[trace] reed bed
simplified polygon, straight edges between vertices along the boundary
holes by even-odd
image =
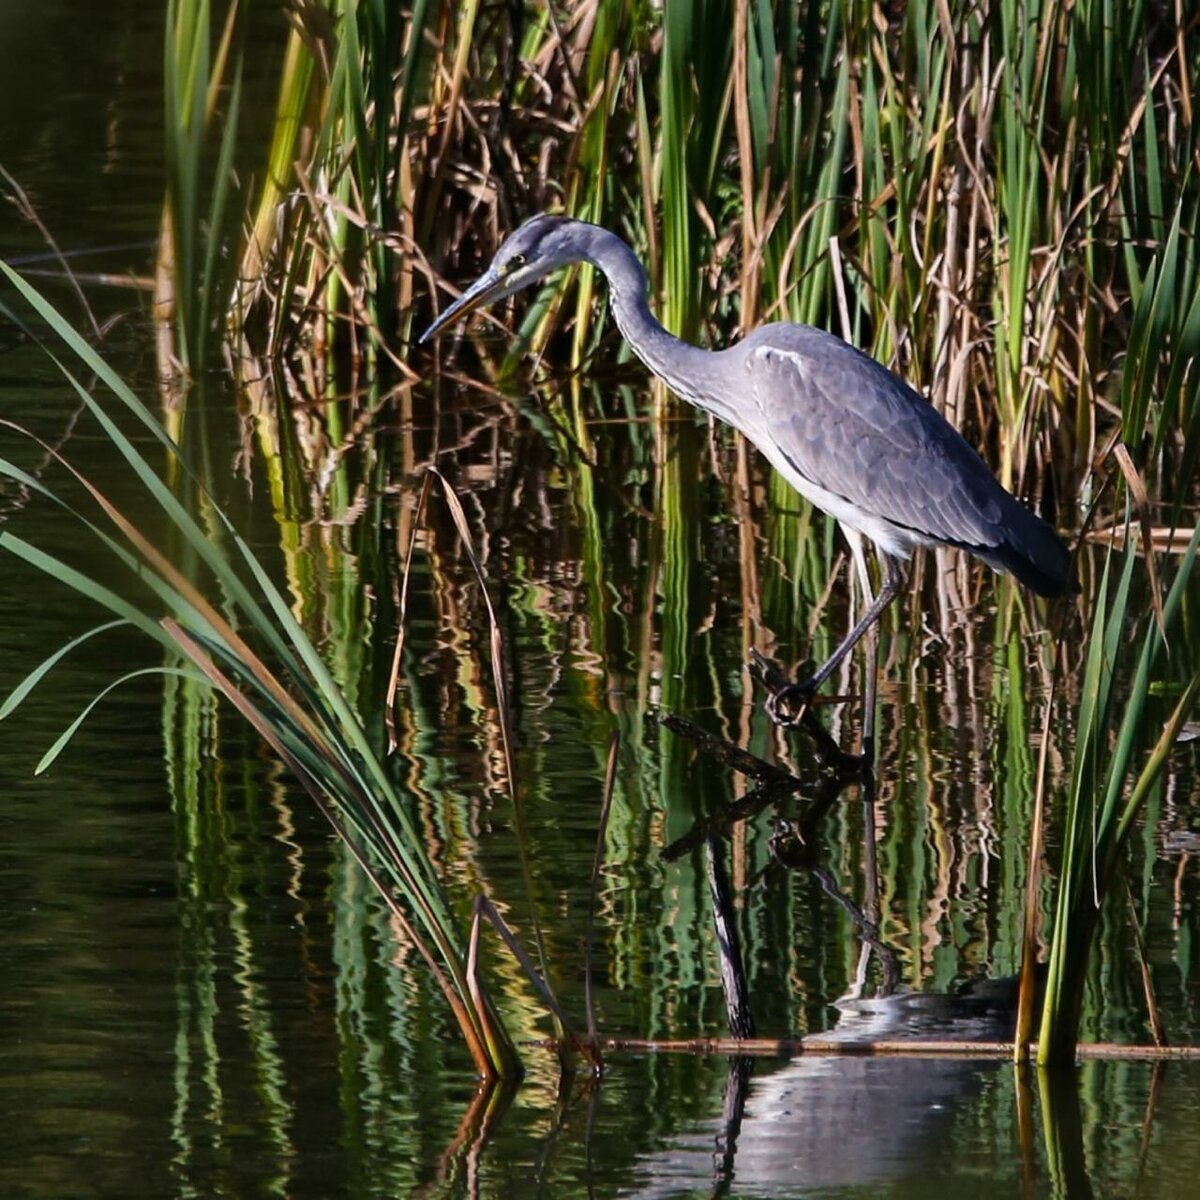
[[[616,228],[642,253],[667,328],[715,347],[764,320],[800,320],[834,329],[912,381],[976,444],[1007,485],[1071,532],[1093,494],[1106,497],[1100,523],[1120,525],[1121,489],[1106,490],[1118,441],[1155,498],[1141,523],[1163,534],[1195,523],[1200,286],[1194,237],[1200,215],[1199,139],[1191,95],[1200,64],[1197,20],[1180,7],[1028,2],[797,5],[740,0],[584,0],[556,5],[418,2],[384,19],[376,5],[295,3],[273,146],[245,241],[228,335],[234,363],[278,420],[295,407],[310,471],[333,480],[320,499],[338,519],[357,520],[348,445],[374,446],[369,428],[393,398],[405,429],[438,394],[407,387],[427,361],[411,352],[412,335],[525,215],[551,208]],[[819,628],[838,552],[836,541],[722,431],[709,443],[660,390],[646,436],[658,525],[647,576],[663,604],[657,639],[665,706],[694,704],[679,670],[696,638],[697,482],[712,470],[738,481],[744,651],[781,649],[761,629]],[[610,374],[615,349],[592,270],[584,267],[515,310],[516,345],[467,333],[441,367],[501,390],[533,360],[547,379]],[[545,400],[548,435],[566,456],[595,457],[595,424],[631,413],[627,391],[572,387]],[[1067,662],[1065,688],[1083,724],[1070,808],[1074,814],[1096,765],[1082,765],[1111,718],[1094,705],[1094,660]],[[606,571],[592,469],[577,459],[572,474],[594,590],[593,636],[602,637]],[[979,585],[963,561],[920,588],[948,637]],[[1080,555],[1084,588],[1102,599],[1092,619],[1116,654],[1103,559]],[[1129,739],[1108,769],[1109,806],[1138,760]],[[1004,629],[1036,626],[1014,589],[1003,590]],[[1159,595],[1155,572],[1120,591],[1122,616],[1134,594]],[[657,786],[669,790],[684,765],[669,743]],[[1030,767],[1020,728],[1033,714],[1013,712],[1012,753]],[[284,364],[287,383],[268,398],[266,361]],[[776,568],[757,578],[764,546]]]
[[[643,254],[668,328],[717,346],[763,319],[798,319],[828,326],[878,356],[927,393],[997,467],[1003,481],[1070,533],[1111,467],[1104,453],[1121,436],[1155,497],[1171,497],[1153,516],[1159,529],[1194,520],[1200,293],[1193,236],[1200,210],[1191,83],[1200,65],[1196,20],[1164,7],[1032,4],[811,5],[590,0],[554,6],[431,3],[402,9],[398,26],[382,32],[366,6],[296,5],[267,180],[244,256],[234,332],[235,361],[255,389],[283,361],[289,382],[272,400],[296,412],[312,471],[333,479],[331,516],[346,520],[362,481],[337,470],[348,444],[369,445],[373,416],[393,397],[371,365],[407,384],[429,361],[411,350],[411,338],[457,282],[473,277],[520,218],[550,207],[615,227]],[[516,345],[468,334],[469,353],[451,349],[440,378],[502,384],[534,362],[551,381],[583,368],[606,379],[621,356],[590,268],[516,307]],[[649,433],[671,562],[696,543],[684,496],[711,461],[680,408],[659,392]],[[788,626],[796,602],[824,595],[837,543],[794,536],[791,491],[771,480],[769,530],[792,581],[778,627]],[[584,456],[593,450],[593,423],[630,415],[629,392],[570,390],[546,405]],[[918,589],[945,632],[979,589],[965,558]],[[394,392],[400,422],[428,420],[439,409],[436,392]],[[381,63],[398,85],[380,108]]]
[[[401,344],[446,296],[436,281],[471,277],[520,218],[549,207],[617,228],[644,254],[667,327],[716,346],[763,319],[798,319],[834,328],[915,382],[997,463],[1002,480],[1072,526],[1081,483],[1116,425],[1131,446],[1148,437],[1143,466],[1152,483],[1186,495],[1193,465],[1200,303],[1193,234],[1200,214],[1192,88],[1200,63],[1196,18],[1167,6],[1038,3],[813,5],[582,0],[560,5],[415,4],[381,27],[372,5],[298,5],[280,104],[279,137],[243,265],[242,289],[270,311],[269,337],[249,340],[279,355],[316,354],[318,382],[342,376],[372,346]],[[594,308],[595,280],[582,269],[570,288],[534,299],[519,327],[547,367],[580,365],[607,330]],[[480,343],[478,363],[497,378],[517,360]]]
[[[928,394],[995,466],[1004,482],[1070,533],[1111,467],[1104,454],[1118,435],[1131,449],[1153,496],[1172,498],[1154,517],[1161,529],[1194,520],[1200,295],[1194,240],[1200,197],[1192,164],[1200,147],[1189,93],[1200,62],[1196,21],[1162,7],[1116,12],[1109,5],[913,4],[891,13],[870,5],[585,1],[555,6],[415,5],[400,20],[403,58],[389,121],[390,166],[368,177],[355,173],[358,134],[336,97],[343,76],[318,68],[280,112],[323,114],[304,145],[328,150],[299,159],[292,206],[269,242],[257,234],[243,282],[273,312],[268,340],[247,336],[238,345],[295,364],[301,386],[279,400],[323,413],[327,464],[387,397],[386,389],[353,388],[366,345],[399,346],[402,380],[428,363],[407,344],[455,285],[477,274],[507,231],[532,212],[552,208],[615,227],[643,254],[666,326],[715,347],[762,320],[798,319],[830,327],[882,359]],[[622,356],[590,268],[516,306],[516,344],[466,334],[469,353],[451,349],[442,377],[504,385],[533,362],[548,380],[584,369],[605,379]],[[711,462],[683,409],[659,392],[650,429],[669,562],[685,562],[697,535],[683,495]],[[795,505],[789,489],[771,480],[769,527],[792,581],[777,627],[788,627],[796,603],[825,595],[837,543],[799,539],[782,513]],[[365,67],[355,94],[370,93],[373,25],[352,5],[332,24],[319,6],[301,8],[293,45],[355,43]],[[552,397],[546,407],[586,456],[593,450],[593,424],[630,414],[628,395],[611,388]],[[979,589],[966,559],[919,590],[945,632]],[[437,396],[400,389],[401,420],[427,415]],[[381,294],[397,299],[392,327],[362,316]],[[334,306],[312,281],[328,281],[333,262],[347,285]],[[379,195],[390,179],[390,204],[345,199]]]
[[[1193,82],[1200,70],[1196,19],[1166,5],[917,2],[887,10],[875,4],[583,0],[544,5],[427,0],[400,7],[298,0],[291,5],[275,128],[234,254],[224,188],[236,122],[239,66],[236,4],[214,44],[208,5],[173,6],[168,72],[173,163],[162,273],[181,302],[162,362],[194,378],[223,355],[242,384],[272,486],[290,492],[277,510],[297,525],[315,518],[359,529],[360,543],[409,548],[417,518],[415,478],[428,464],[492,470],[504,460],[496,427],[520,419],[564,465],[577,521],[588,667],[571,679],[601,760],[611,727],[643,765],[648,709],[712,707],[732,739],[771,754],[775,736],[722,675],[734,640],[742,662],[752,649],[794,656],[803,648],[772,631],[828,629],[839,549],[830,525],[796,503],[728,434],[691,421],[663,391],[646,421],[621,371],[600,288],[587,268],[500,317],[517,338],[465,334],[433,372],[412,336],[457,283],[473,276],[522,217],[552,207],[621,231],[645,258],[663,322],[680,334],[716,347],[763,320],[798,319],[835,329],[918,385],[996,465],[1006,483],[1073,532],[1113,468],[1109,450],[1120,439],[1153,496],[1147,524],[1166,536],[1195,519],[1200,282],[1194,235],[1200,216]],[[970,746],[1005,761],[1001,889],[1018,896],[1024,870],[1019,789],[1032,773],[1025,680],[1050,678],[1051,653],[1044,639],[1029,652],[1022,633],[1039,625],[1015,588],[1001,585],[988,715],[1002,714],[1003,747]],[[671,807],[695,766],[671,740],[614,791],[609,854],[632,865],[652,837],[682,834]],[[684,974],[702,976],[708,911],[686,887],[649,933],[634,908],[613,917],[610,970],[631,979],[676,948]],[[456,919],[418,863],[431,931],[479,1063],[509,1052],[492,1007],[474,999]],[[491,653],[464,647],[455,700],[476,718],[488,792],[516,786],[501,684],[489,695]],[[464,629],[463,550],[435,521],[425,543],[442,625]],[[730,486],[738,550],[711,572],[699,549],[710,516],[700,482],[716,475]],[[956,619],[981,594],[970,566],[920,581],[948,639],[968,637]],[[618,541],[647,547],[632,576],[642,595],[637,617],[613,611],[609,562]],[[1096,714],[1091,745],[1104,745],[1116,709],[1083,703],[1097,687],[1086,663],[1069,660],[1063,691],[1085,720]],[[927,953],[926,893],[883,895],[915,963]],[[497,561],[528,585],[508,610],[548,639],[565,636],[533,594],[541,582],[496,548]],[[1074,799],[1101,776],[1113,797],[1141,767],[1146,745],[1130,743],[1114,764],[1079,766]],[[929,832],[893,824],[880,840],[880,874],[892,881]],[[353,722],[330,736],[332,757],[377,771],[374,746]],[[655,510],[653,529],[635,503],[600,502],[618,465]],[[1021,940],[1015,918],[987,934],[985,952],[1015,970]],[[469,380],[490,415],[465,417],[441,400],[448,384]],[[550,472],[517,463],[501,482],[537,501]],[[625,708],[613,700],[616,659],[639,663],[636,702]],[[183,625],[147,628],[214,678]],[[759,934],[798,942],[794,914],[763,907]],[[404,828],[363,856],[395,864],[420,840]],[[1156,582],[1127,558],[1122,613]],[[530,361],[548,385],[531,403],[513,396]],[[1094,619],[1116,656],[1120,623],[1103,604]],[[451,703],[413,718],[411,743],[427,736]],[[1089,603],[1104,557],[1079,556]],[[849,810],[831,819],[848,847],[862,830]],[[837,981],[853,978],[850,952],[821,970]],[[381,803],[356,792],[357,821],[369,825]],[[1101,519],[1123,515],[1119,490],[1106,493]],[[220,181],[204,209],[200,162]],[[950,888],[951,854],[928,867]],[[396,529],[379,497],[400,494]],[[707,636],[719,617],[736,618],[735,632]],[[307,647],[295,677],[317,668]]]

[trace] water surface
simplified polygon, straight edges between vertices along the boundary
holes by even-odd
[[[0,1188],[8,1195],[350,1196],[445,1195],[1012,1195],[1014,1191],[1187,1196],[1195,1191],[1199,1073],[1190,1065],[1091,1063],[1049,1084],[992,1061],[763,1060],[734,1072],[722,1057],[614,1055],[603,1081],[562,1081],[552,1054],[526,1048],[527,1082],[513,1097],[482,1099],[436,994],[351,861],[270,754],[225,706],[149,677],[129,682],[98,707],[47,776],[32,774],[41,753],[105,684],[156,659],[132,632],[118,630],[76,651],[0,729],[0,1112]],[[602,1032],[664,1039],[723,1033],[725,1024],[703,853],[662,853],[747,786],[657,722],[676,711],[764,757],[790,764],[811,786],[732,828],[725,846],[759,1033],[791,1037],[834,1027],[839,996],[880,983],[876,966],[863,973],[854,909],[872,908],[907,992],[946,993],[1016,972],[1036,736],[1046,698],[1044,616],[1005,585],[982,584],[968,613],[935,605],[929,581],[887,629],[877,795],[849,787],[820,826],[812,870],[784,868],[771,854],[778,820],[800,816],[820,783],[809,746],[771,728],[745,664],[753,646],[791,665],[828,647],[849,616],[844,582],[819,606],[838,543],[754,466],[742,483],[732,442],[680,413],[655,460],[649,391],[602,388],[582,401],[590,417],[621,403],[637,420],[592,422],[593,459],[555,431],[574,400],[550,388],[501,400],[429,386],[380,412],[369,454],[378,524],[329,525],[307,494],[281,497],[265,464],[246,455],[233,397],[211,382],[201,412],[216,492],[251,539],[291,584],[298,610],[375,726],[390,655],[399,562],[423,464],[434,457],[464,498],[505,631],[535,903],[560,996],[582,1024],[585,920],[609,730],[621,732],[618,782],[604,848],[591,971]],[[27,189],[66,250],[111,245],[93,269],[148,274],[162,185],[158,108],[159,16],[144,5],[46,5],[1,17],[0,111],[24,115],[0,129],[0,161]],[[529,909],[501,756],[479,590],[444,510],[435,509],[414,570],[397,771],[465,917],[474,894],[490,894],[526,940]],[[1157,995],[1172,1042],[1197,1039],[1194,758],[1180,753],[1137,836],[1131,874]],[[0,414],[27,424],[87,468],[117,501],[141,512],[129,471],[77,415],[78,402],[38,349],[6,333],[0,341]],[[21,564],[6,560],[0,598],[0,692],[101,616]],[[1088,1037],[1147,1041],[1145,1009],[1123,906],[1107,916],[1089,990]],[[88,287],[99,315],[123,315],[108,352],[150,401],[157,385],[144,304],[136,291]],[[0,496],[6,527],[108,579],[108,562],[51,506]],[[529,983],[489,938],[489,969],[506,1017],[521,1038],[542,1038],[551,1027]],[[1055,787],[1071,757],[1071,691],[1051,716]],[[5,257],[40,252],[36,230],[7,221]],[[856,745],[862,710],[848,703],[827,718],[838,739]],[[37,449],[6,438],[3,453],[58,479]],[[835,687],[859,692],[858,664]]]

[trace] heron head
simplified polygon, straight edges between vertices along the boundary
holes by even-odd
[[[494,303],[537,281],[554,270],[584,257],[578,233],[584,225],[569,218],[540,214],[526,221],[501,245],[488,269],[421,334],[420,342],[427,342],[455,320],[479,307]]]

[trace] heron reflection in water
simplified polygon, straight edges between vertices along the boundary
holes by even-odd
[[[784,723],[794,718],[883,612],[904,583],[901,565],[918,546],[949,546],[964,549],[1043,596],[1063,595],[1071,584],[1070,554],[1054,530],[1003,488],[964,438],[920,395],[883,366],[832,334],[798,323],[763,325],[726,350],[710,351],[690,345],[667,332],[648,309],[648,277],[625,241],[602,227],[563,217],[539,215],[527,221],[503,243],[490,266],[422,335],[423,343],[469,311],[508,296],[561,267],[583,260],[606,276],[612,310],[621,333],[641,360],[679,396],[744,433],[797,492],[837,520],[846,534],[865,594],[871,594],[862,539],[870,540],[882,564],[882,587],[833,654],[805,680],[776,689],[767,706],[773,717]]]

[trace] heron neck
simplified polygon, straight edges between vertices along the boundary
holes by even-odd
[[[711,375],[712,353],[693,346],[669,333],[651,313],[648,303],[648,280],[642,265],[631,249],[620,237],[598,226],[593,226],[585,258],[604,274],[608,284],[611,310],[622,335],[645,365],[683,398],[706,409],[712,407],[703,400],[703,381]]]

